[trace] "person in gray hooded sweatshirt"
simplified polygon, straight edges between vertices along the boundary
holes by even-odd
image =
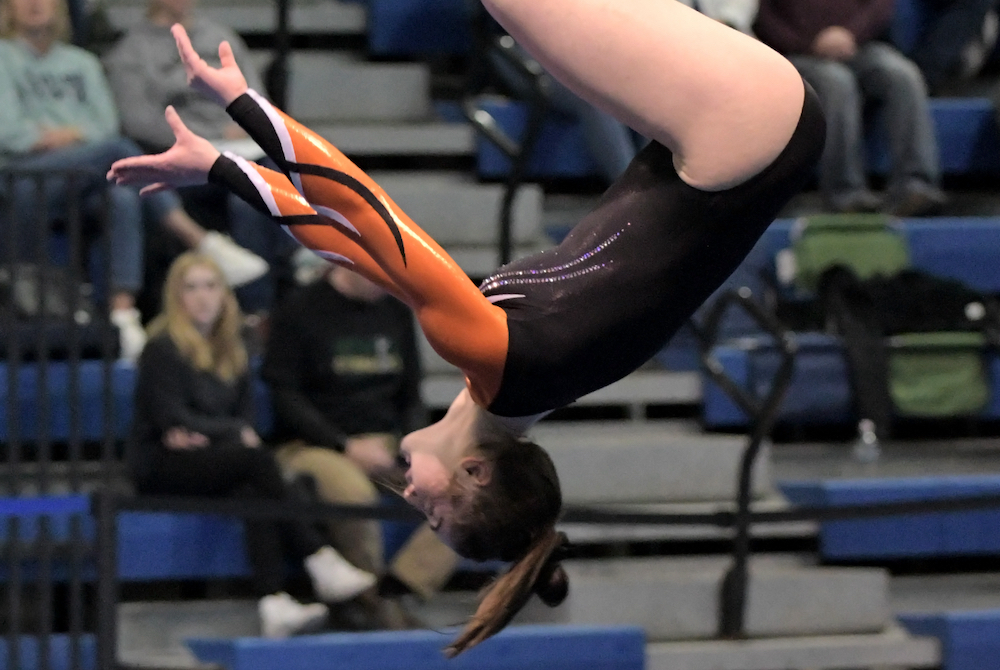
[[[120,112],[123,133],[149,153],[162,152],[173,144],[173,134],[163,117],[163,109],[171,104],[190,128],[211,141],[227,143],[227,148],[234,148],[231,141],[244,140],[252,148],[253,144],[224,110],[188,86],[185,72],[169,29],[176,22],[185,26],[196,51],[210,62],[218,62],[217,49],[219,42],[228,40],[245,75],[255,90],[264,90],[259,72],[250,60],[247,45],[235,32],[198,14],[195,0],[149,0],[145,20],[133,26],[104,58],[109,82]],[[212,184],[184,191],[185,201],[191,203],[224,203],[226,227],[237,243],[265,259],[273,266],[286,262],[298,246],[276,227],[267,223],[265,217],[238,198]],[[241,306],[247,312],[267,312],[275,300],[277,270],[237,290]],[[263,157],[261,153],[244,157],[255,159]]]

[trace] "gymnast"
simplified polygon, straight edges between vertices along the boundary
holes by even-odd
[[[332,145],[288,117],[248,87],[226,43],[220,45],[221,68],[211,67],[194,52],[182,27],[172,29],[192,87],[219,102],[281,168],[278,173],[217,150],[185,127],[171,107],[165,112],[177,141],[166,153],[120,160],[107,174],[115,183],[144,185],[144,191],[209,182],[221,184],[273,217],[304,246],[373,280],[411,307],[434,350],[465,373],[466,385],[439,422],[406,436],[400,448],[408,463],[405,499],[423,512],[442,538],[461,554],[479,560],[498,558],[511,564],[482,597],[477,611],[445,652],[455,656],[504,628],[534,592],[553,607],[567,596],[566,574],[558,563],[565,538],[554,529],[561,507],[560,486],[550,457],[524,435],[545,414],[629,374],[657,352],[738,265],[790,197],[801,189],[822,149],[825,125],[816,97],[790,63],[768,47],[673,0],[484,0],[485,6],[504,28],[564,85],[652,140],[559,246],[501,267],[477,288],[439,245],[406,216],[379,186]]]

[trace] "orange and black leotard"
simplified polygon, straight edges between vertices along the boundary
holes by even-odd
[[[816,95],[808,90],[799,124],[787,146],[774,162],[751,179],[726,191],[706,192],[687,185],[676,173],[671,152],[656,142],[650,143],[590,212],[557,247],[519,260],[499,269],[477,289],[447,254],[395,206],[380,187],[330,145],[251,92],[234,101],[228,110],[279,166],[283,175],[226,155],[213,166],[210,177],[277,219],[299,241],[334,261],[347,264],[376,281],[412,307],[431,344],[445,359],[464,370],[473,399],[500,416],[531,416],[561,407],[632,372],[655,354],[739,264],[788,199],[802,187],[822,149],[825,128]]]

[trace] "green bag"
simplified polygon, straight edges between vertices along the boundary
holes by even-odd
[[[940,417],[966,416],[976,414],[984,408],[990,397],[990,386],[982,356],[985,338],[980,332],[933,332],[929,333],[912,333],[895,336],[890,339],[892,350],[889,357],[889,377],[890,393],[898,415]]]
[[[806,217],[798,222],[799,227],[792,244],[796,269],[795,285],[798,289],[809,292],[816,292],[821,275],[827,270],[838,265],[852,269],[861,280],[877,275],[891,276],[910,267],[910,256],[907,242],[901,233],[892,227],[890,217],[880,214],[831,214]]]

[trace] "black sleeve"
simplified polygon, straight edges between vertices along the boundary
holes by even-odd
[[[241,429],[248,424],[243,417],[223,416],[212,416],[193,411],[185,400],[189,395],[188,386],[192,369],[167,338],[154,338],[146,346],[140,358],[138,379],[135,394],[143,404],[153,426],[161,432],[180,426],[204,435],[213,441],[239,442]]]
[[[233,193],[259,211],[271,216],[271,212],[256,187],[250,179],[231,158],[222,153],[209,170],[208,179],[209,183],[220,185]]]
[[[305,310],[295,308],[298,301],[293,300],[286,308],[278,311],[273,319],[261,375],[270,388],[275,418],[287,430],[293,433],[294,437],[315,445],[343,451],[347,438],[346,434],[319,410],[304,391],[304,365],[308,364],[307,345],[301,336],[298,320],[307,317]]]
[[[271,121],[267,114],[257,101],[248,93],[244,93],[227,106],[226,110],[232,119],[245,130],[248,134],[278,166],[284,172],[288,173],[288,162],[284,155],[280,139]]]
[[[331,225],[325,219],[317,214],[306,214],[284,215],[276,214],[270,210],[256,184],[251,179],[235,160],[226,154],[221,154],[213,164],[208,175],[208,182],[219,185],[227,189],[259,211],[284,225],[308,224],[319,225]],[[245,161],[246,164],[253,165],[250,161]]]

